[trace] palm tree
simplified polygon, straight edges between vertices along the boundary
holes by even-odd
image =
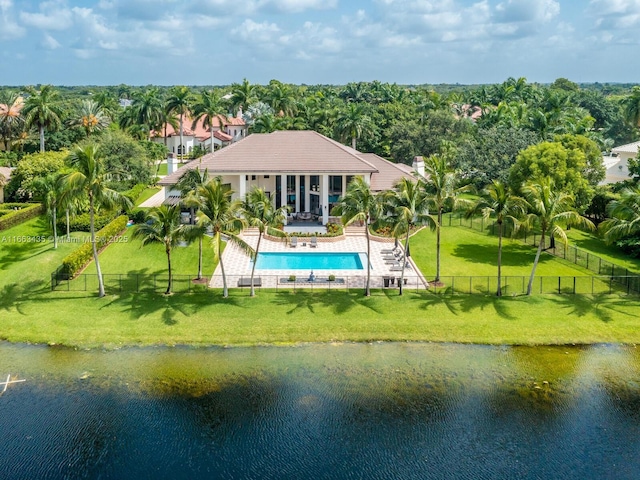
[[[541,236],[527,289],[527,295],[531,295],[533,282],[540,255],[545,246],[545,240],[547,236],[561,239],[566,246],[567,237],[563,227],[567,225],[580,226],[593,230],[595,228],[592,222],[578,214],[573,207],[574,203],[573,196],[556,189],[553,181],[548,177],[523,185],[523,191],[526,201],[527,213],[524,224],[527,228],[539,230]]]
[[[425,173],[426,181],[422,183],[425,190],[425,198],[426,206],[428,210],[437,212],[436,235],[436,273],[435,282],[440,282],[441,244],[441,233],[442,219],[445,208],[452,210],[469,203],[460,199],[459,194],[470,191],[473,187],[469,186],[458,188],[456,175],[450,167],[446,155],[435,154],[429,157],[425,161]]]
[[[98,104],[98,103],[91,100],[82,100],[79,108],[75,115],[70,119],[69,124],[71,126],[79,126],[84,129],[87,137],[90,137],[92,133],[99,132],[105,129],[110,124],[111,120]]]
[[[599,230],[604,232],[604,241],[609,244],[626,237],[640,233],[640,187],[636,186],[634,187],[625,189],[621,192],[620,199],[612,201],[607,205],[607,211],[609,218],[599,225]]]
[[[76,171],[65,176],[63,181],[65,185],[74,196],[87,196],[89,203],[90,225],[90,232],[93,255],[99,283],[99,297],[105,296],[104,284],[100,266],[96,244],[94,219],[96,207],[112,208],[118,205],[129,207],[130,203],[126,197],[111,189],[106,186],[106,176],[105,165],[96,144],[88,144],[76,147],[70,154],[69,161]]]
[[[634,127],[640,127],[640,86],[633,86],[631,95],[623,100],[624,116],[626,121]]]
[[[170,295],[172,290],[172,278],[171,251],[184,237],[184,230],[180,220],[180,205],[161,205],[150,210],[146,217],[146,223],[134,225],[132,233],[133,237],[142,239],[142,246],[153,244],[161,244],[164,246],[168,264],[168,284],[164,295]]]
[[[201,100],[194,104],[193,109],[194,121],[193,119],[192,129],[195,129],[197,123],[202,120],[204,128],[209,128],[211,137],[210,140],[210,148],[212,153],[214,150],[214,127],[219,125],[222,130],[227,122],[223,100],[217,92],[213,90],[203,91],[201,95]]]
[[[158,88],[153,87],[137,93],[133,96],[133,104],[122,112],[119,122],[121,128],[143,128],[145,131],[145,136],[150,140],[151,131],[162,124],[163,110],[162,98]]]
[[[198,224],[212,233],[212,242],[214,254],[214,261],[219,261],[223,279],[223,296],[228,298],[228,289],[222,256],[222,246],[223,236],[229,242],[236,244],[249,255],[253,255],[254,251],[247,243],[238,236],[245,225],[245,221],[240,215],[241,201],[232,201],[233,191],[224,185],[220,177],[216,177],[203,186],[198,188],[198,195],[201,200],[198,215]]]
[[[241,208],[242,215],[249,226],[257,227],[259,231],[258,241],[255,251],[251,273],[250,296],[254,296],[255,292],[253,280],[262,237],[266,233],[278,237],[286,237],[285,233],[275,227],[284,223],[287,212],[287,207],[285,206],[276,209],[273,201],[267,195],[263,189],[254,187],[246,196]]]
[[[175,86],[170,89],[168,97],[166,101],[166,109],[168,113],[175,113],[179,115],[179,122],[181,155],[184,156],[185,150],[183,138],[184,132],[183,126],[184,120],[184,116],[190,113],[193,102],[193,97],[189,88],[185,86]]]
[[[38,91],[31,87],[26,90],[30,96],[26,101],[23,111],[27,128],[34,126],[38,126],[40,141],[40,152],[45,152],[45,130],[55,130],[61,126],[62,110],[58,102],[59,95],[52,85],[45,85]]]
[[[291,87],[276,80],[272,80],[269,84],[267,94],[268,103],[277,115],[292,116],[296,113],[296,105],[294,93]]]
[[[190,220],[191,225],[186,230],[186,235],[189,240],[198,239],[199,245],[199,258],[197,280],[202,279],[202,270],[203,238],[206,233],[201,227],[195,224],[195,212],[200,206],[201,200],[198,196],[198,189],[206,185],[209,181],[208,169],[201,170],[197,167],[186,171],[180,178],[175,187],[181,192],[184,197],[183,204],[191,209]]]
[[[402,260],[401,280],[399,286],[399,294],[402,295],[403,289],[405,267],[409,250],[409,242],[411,231],[418,226],[427,225],[433,229],[436,227],[437,223],[429,214],[425,197],[425,191],[421,180],[414,180],[404,177],[395,186],[393,190],[387,192],[384,197],[384,208],[389,212],[384,221],[391,225],[394,238],[399,239],[404,236],[404,257]]]
[[[54,249],[57,249],[58,244],[57,227],[57,213],[65,193],[65,184],[63,180],[64,177],[59,174],[50,174],[45,177],[37,177],[33,182],[32,186],[37,196],[41,201],[47,213],[50,217],[52,222],[52,226]]]
[[[336,122],[336,127],[339,134],[344,137],[351,137],[352,149],[356,150],[356,140],[372,129],[372,123],[370,117],[366,115],[362,104],[349,103],[346,108],[346,109],[339,112]]]
[[[20,113],[24,105],[21,97],[15,92],[8,90],[0,91],[0,130],[6,151],[11,152],[13,133],[16,129],[21,127],[24,123],[24,119]]]
[[[377,218],[380,212],[379,203],[371,190],[369,185],[363,178],[358,176],[353,178],[347,187],[345,195],[339,199],[337,204],[332,210],[331,215],[340,216],[342,224],[345,226],[358,222],[364,224],[365,228],[367,243],[367,279],[365,289],[365,296],[370,296],[370,272],[371,274],[369,225],[373,217]]]
[[[254,90],[254,86],[250,84],[246,77],[241,84],[233,83],[231,86],[231,96],[230,101],[234,114],[237,113],[239,108],[246,110],[253,99]]]
[[[525,207],[524,200],[512,193],[508,187],[502,182],[494,180],[492,184],[488,185],[481,193],[481,197],[472,207],[467,213],[467,218],[479,212],[481,212],[485,219],[494,218],[498,228],[497,291],[496,294],[498,297],[502,296],[501,283],[501,270],[502,242],[505,226],[511,226],[514,232],[517,228],[519,222],[518,218],[523,216],[525,212]]]

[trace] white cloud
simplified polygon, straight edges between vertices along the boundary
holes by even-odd
[[[22,37],[26,32],[26,30],[14,21],[13,6],[12,0],[0,0],[0,39],[7,40],[11,40]]]
[[[308,10],[322,10],[333,9],[337,7],[337,0],[259,0],[257,6],[258,8],[268,10],[274,10],[283,13],[299,13]]]
[[[20,13],[20,20],[26,25],[40,29],[47,30],[65,30],[72,26],[73,22],[73,16],[71,10],[66,7],[66,2],[60,1],[48,1],[40,3],[39,12],[34,13],[22,11]]]
[[[280,32],[280,30],[276,24],[267,22],[258,23],[250,19],[246,19],[239,27],[231,30],[232,35],[236,35],[245,41],[252,42],[260,46],[260,44],[271,43],[277,37]]]
[[[45,33],[43,41],[41,45],[46,49],[50,50],[54,50],[59,48],[62,46],[61,45],[54,37],[47,33]]]
[[[508,0],[495,6],[498,14],[498,21],[507,23],[512,22],[547,22],[558,16],[560,12],[560,4],[554,0]]]

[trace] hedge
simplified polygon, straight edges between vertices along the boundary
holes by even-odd
[[[139,183],[129,190],[125,192],[123,192],[123,195],[127,197],[131,202],[134,206],[137,200],[140,196],[146,189],[147,187],[148,186],[142,183]]]
[[[83,213],[83,214],[77,215],[71,218],[69,227],[72,232],[80,231],[85,232],[90,232],[90,213]],[[104,213],[94,215],[94,228],[98,230],[105,227],[114,220],[119,212],[106,212]],[[57,222],[57,228],[61,231],[66,231],[66,216],[63,211],[62,214],[58,215]]]
[[[86,242],[77,249],[65,257],[62,262],[60,273],[66,275],[70,278],[84,268],[93,258],[92,242]],[[96,233],[96,247],[99,250],[105,247],[115,239],[120,233],[126,229],[128,217],[123,215],[118,217]]]
[[[23,203],[7,202],[5,203],[0,203],[0,210],[20,210],[28,207],[35,204],[31,203]]]
[[[31,219],[41,215],[43,210],[41,204],[30,204],[30,206],[17,210],[11,211],[0,218],[0,230],[4,230],[12,227]]]

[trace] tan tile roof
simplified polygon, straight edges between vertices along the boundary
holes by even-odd
[[[368,153],[359,156],[377,168],[378,172],[373,174],[371,178],[371,190],[376,191],[391,190],[397,182],[403,177],[414,179],[416,178],[412,175],[413,170],[410,166],[402,164],[396,164],[374,154]]]
[[[612,152],[617,153],[637,153],[639,149],[640,145],[640,141],[636,142],[635,142],[628,144],[623,145],[612,149]]]
[[[279,131],[268,134],[253,134],[227,147],[204,156],[196,162],[190,162],[162,180],[160,185],[174,185],[187,169],[196,168],[207,169],[210,175],[229,173],[251,172],[269,174],[276,174],[280,173],[313,175],[326,173],[343,174],[360,174],[377,172],[377,168],[363,158],[359,152],[332,140],[314,131]]]

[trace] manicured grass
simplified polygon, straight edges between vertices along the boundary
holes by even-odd
[[[582,249],[590,252],[610,262],[625,268],[632,272],[640,274],[640,259],[635,258],[631,258],[623,253],[620,249],[613,245],[607,245],[601,240],[593,235],[587,233],[576,229],[571,229],[568,234],[570,244]]]
[[[466,227],[452,226],[443,228],[441,232],[441,276],[497,275],[497,237],[479,232]],[[516,240],[503,239],[502,272],[503,276],[530,276],[536,252],[534,248]],[[424,228],[410,239],[410,254],[426,278],[434,278],[436,269],[436,233]],[[592,275],[592,272],[549,254],[542,253],[536,272],[536,276],[571,276]]]
[[[168,166],[166,162],[162,163],[157,166],[157,172],[156,174],[160,176],[166,176],[168,172]]]
[[[545,296],[502,298],[475,295],[440,296],[429,293],[408,293],[399,298],[396,290],[366,298],[360,292],[260,292],[253,299],[244,292],[234,291],[224,300],[218,292],[165,296],[154,294],[113,295],[100,299],[84,294],[53,292],[31,296],[22,293],[3,303],[1,337],[14,342],[48,342],[82,347],[161,344],[222,345],[290,344],[298,342],[367,341],[426,341],[501,344],[551,344],[615,342],[640,343],[637,313],[640,303],[637,299],[609,296]]]
[[[160,191],[161,187],[149,187],[143,191],[136,201],[135,204],[137,206],[141,204],[148,199]]]
[[[611,295],[543,295],[498,298],[484,295],[438,295],[428,292],[407,292],[400,298],[395,290],[375,291],[373,297],[365,298],[360,290],[349,291],[277,292],[262,290],[252,299],[246,291],[232,290],[229,298],[224,299],[218,289],[202,293],[167,296],[146,293],[113,295],[100,299],[92,292],[50,292],[48,288],[49,274],[77,244],[63,243],[56,252],[49,244],[23,243],[0,244],[0,338],[16,342],[54,343],[85,347],[101,346],[175,344],[207,345],[288,344],[300,342],[361,341],[427,341],[502,344],[554,344],[611,342],[640,343],[637,315],[640,298]],[[443,275],[495,275],[495,238],[465,228],[447,227],[443,232]],[[166,273],[166,258],[161,246],[140,247],[139,240],[110,245],[100,256],[104,273]],[[534,249],[508,240],[505,244],[505,269],[509,275],[526,275],[530,272]],[[429,276],[435,267],[435,235],[423,230],[412,239],[412,256]],[[173,257],[176,273],[195,274],[197,266],[197,245],[176,249]],[[539,266],[544,275],[573,275],[586,273],[566,262],[547,255]],[[47,235],[46,224],[37,219],[2,233],[7,237]],[[205,273],[210,274],[214,267],[208,246],[205,250]],[[94,266],[90,264],[86,273],[95,273]]]

